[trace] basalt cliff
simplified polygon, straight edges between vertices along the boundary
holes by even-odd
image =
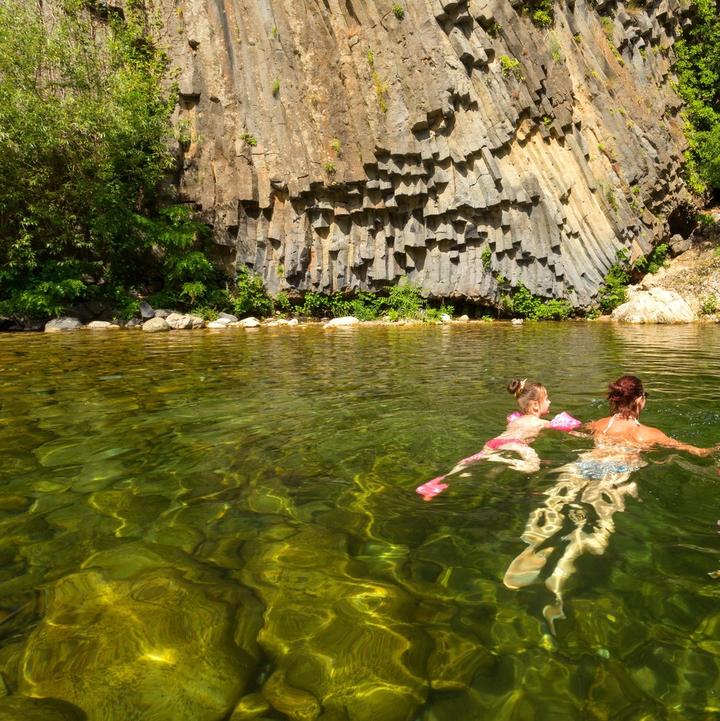
[[[263,276],[269,292],[378,290],[405,277],[435,298],[462,298],[492,306],[508,288],[522,284],[538,296],[566,298],[578,307],[589,305],[620,248],[638,256],[674,232],[673,221],[687,197],[681,176],[684,142],[679,100],[672,87],[673,44],[683,25],[684,9],[678,0],[652,0],[647,4],[556,2],[552,26],[535,25],[526,7],[504,0],[411,0],[394,5],[388,0],[155,0],[156,29],[167,47],[179,83],[180,101],[176,116],[179,196],[211,225],[225,263],[231,269],[244,263]]]

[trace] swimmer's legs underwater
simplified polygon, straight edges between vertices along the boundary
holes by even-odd
[[[531,512],[522,538],[529,546],[512,561],[505,574],[503,581],[508,588],[519,589],[536,581],[559,542],[566,542],[567,546],[545,582],[546,588],[554,594],[556,600],[544,607],[543,613],[552,633],[555,633],[554,621],[565,618],[562,593],[566,581],[576,571],[575,560],[585,552],[597,555],[603,554],[615,529],[612,515],[625,509],[624,495],[638,496],[635,482],[627,483],[631,471],[612,472],[602,479],[589,479],[580,474],[578,464],[571,464],[563,468],[559,482],[546,492],[547,497],[544,506]],[[564,535],[554,539],[569,519],[575,529]],[[583,506],[593,508],[597,517],[590,526]]]

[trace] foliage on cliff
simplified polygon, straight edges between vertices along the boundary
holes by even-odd
[[[117,305],[126,299],[129,290],[163,286],[174,295],[203,293],[215,270],[198,247],[201,237],[183,208],[162,208],[158,188],[174,164],[167,144],[175,95],[162,84],[167,68],[163,54],[149,41],[142,6],[136,2],[127,2],[124,17],[114,16],[95,23],[80,0],[68,0],[52,6],[21,0],[4,0],[0,5],[0,178],[0,313],[41,317],[58,313],[74,301],[101,298]]]
[[[683,31],[683,36],[675,45],[678,61],[676,67],[679,92],[687,104],[686,113],[688,124],[690,147],[688,162],[688,173],[691,186],[696,192],[703,192],[707,189],[720,190],[720,14],[715,0],[694,0],[692,22]]]

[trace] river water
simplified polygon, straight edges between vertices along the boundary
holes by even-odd
[[[530,324],[489,323],[435,327],[289,328],[144,334],[135,332],[0,336],[0,669],[7,698],[0,698],[0,718],[183,721],[273,719],[369,721],[710,720],[720,715],[720,582],[708,574],[720,569],[718,461],[662,449],[644,454],[645,465],[627,473],[597,502],[580,493],[549,510],[561,475],[592,446],[587,439],[548,431],[534,444],[544,464],[530,476],[500,464],[479,462],[430,503],[422,501],[413,488],[444,472],[502,430],[515,401],[503,388],[512,376],[536,378],[549,387],[553,413],[565,410],[584,421],[606,415],[606,382],[626,372],[641,376],[650,395],[642,420],[697,446],[720,442],[720,328],[715,326],[637,327],[590,323]],[[528,547],[521,537],[541,510],[546,564],[518,590],[502,584],[508,565]],[[556,601],[544,581],[573,547],[572,563],[560,566],[564,615],[551,625],[543,612]]]

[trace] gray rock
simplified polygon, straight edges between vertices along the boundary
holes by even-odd
[[[125,324],[125,328],[131,329],[136,328],[141,328],[143,324],[143,320],[136,318],[132,318]]]
[[[240,326],[247,328],[252,328],[259,327],[261,324],[259,320],[253,317],[249,317],[238,321]]]
[[[217,320],[227,320],[230,322],[237,322],[238,318],[234,315],[222,312],[218,314],[218,316]]]
[[[165,318],[166,318],[174,312],[166,309],[155,309],[154,312],[154,317]]]
[[[215,320],[207,323],[206,326],[209,329],[226,329],[230,322],[223,322],[219,320]]]
[[[61,317],[59,318],[50,320],[46,323],[44,328],[45,332],[61,332],[77,330],[82,327],[82,323],[78,318],[70,317]]]
[[[139,305],[139,309],[141,316],[143,320],[147,320],[155,317],[156,313],[155,311],[149,303],[145,301],[141,301]]]
[[[686,238],[678,234],[674,234],[670,240],[669,245],[671,251],[673,255],[678,255],[690,249],[692,245],[692,241],[690,237]]]
[[[158,317],[154,317],[144,322],[142,326],[142,331],[151,333],[158,332],[169,331],[171,328],[164,318]]]
[[[167,323],[172,329],[179,330],[189,330],[198,329],[204,327],[204,321],[201,317],[187,314],[170,313],[165,319]]]

